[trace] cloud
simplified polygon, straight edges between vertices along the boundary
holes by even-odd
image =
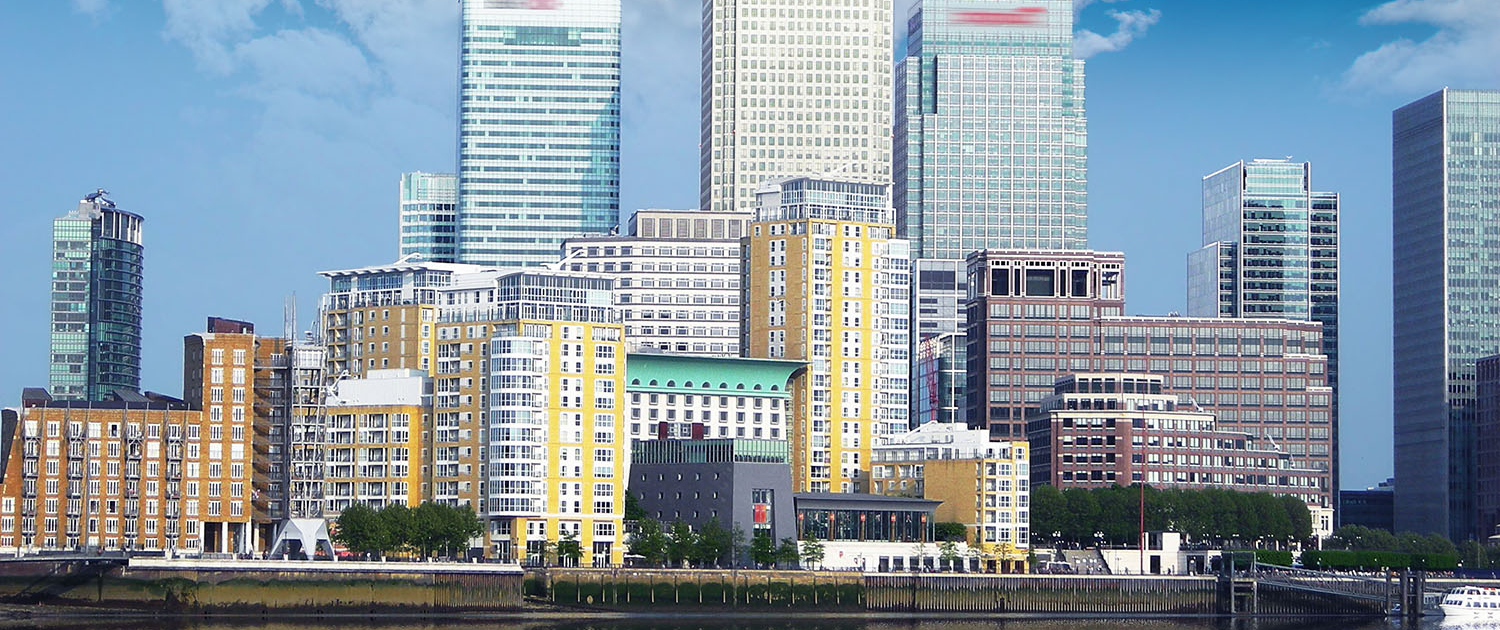
[[[1108,35],[1102,35],[1090,30],[1080,30],[1075,34],[1074,53],[1076,57],[1085,59],[1100,53],[1119,51],[1129,45],[1135,38],[1144,34],[1148,28],[1160,21],[1161,11],[1154,9],[1144,11],[1138,10],[1124,11],[1112,10],[1107,13],[1118,22],[1116,31]]]
[[[165,36],[188,47],[202,67],[219,74],[228,74],[235,65],[226,41],[239,38],[253,31],[255,27],[254,16],[270,4],[271,0],[215,0],[207,2],[200,0],[162,0],[166,18]]]
[[[1375,7],[1360,17],[1360,23],[1367,26],[1417,24],[1435,26],[1439,30],[1430,37],[1420,42],[1405,38],[1394,40],[1359,56],[1343,75],[1345,87],[1362,91],[1401,94],[1430,92],[1446,85],[1461,87],[1494,87],[1500,80],[1500,13],[1500,3],[1493,0],[1395,0]]]
[[[361,90],[375,81],[376,74],[361,50],[345,38],[321,29],[310,28],[295,30],[283,30],[242,43],[235,47],[233,57],[244,64],[258,79],[258,88],[264,90],[290,90],[318,96],[357,97]]]
[[[109,0],[72,0],[72,6],[74,11],[87,16],[96,21],[100,20],[108,15],[111,9]]]

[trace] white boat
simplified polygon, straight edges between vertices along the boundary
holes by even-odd
[[[1461,587],[1452,590],[1443,597],[1440,607],[1445,617],[1455,619],[1500,619],[1500,589],[1476,587]]]

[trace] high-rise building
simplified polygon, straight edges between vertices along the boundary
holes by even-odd
[[[1312,321],[1259,318],[1194,318],[1175,316],[1124,316],[1123,255],[1106,252],[1067,252],[979,251],[969,257],[968,394],[970,427],[988,427],[997,440],[1024,436],[1025,420],[1043,412],[1042,401],[1055,393],[1051,383],[1069,374],[1084,372],[1131,372],[1165,376],[1180,406],[1201,407],[1215,415],[1216,426],[1277,442],[1298,463],[1316,472],[1320,508],[1333,508],[1332,391],[1326,384],[1327,360],[1321,353],[1321,324]]]
[[[698,356],[657,353],[630,353],[626,361],[628,408],[628,437],[631,441],[681,439],[719,439],[788,440],[794,375],[805,369],[807,363],[798,361]]]
[[[753,213],[643,209],[631,217],[626,235],[590,235],[568,239],[563,246],[565,268],[614,275],[617,300],[622,309],[630,348],[726,357],[740,357],[740,240]]]
[[[1323,326],[1323,354],[1328,360],[1327,382],[1334,390],[1335,418],[1337,414],[1338,372],[1339,230],[1339,193],[1316,192],[1311,185],[1311,163],[1298,163],[1285,159],[1259,159],[1248,162],[1240,161],[1203,178],[1203,247],[1189,255],[1188,314],[1193,317],[1269,318],[1316,321]],[[1338,424],[1333,424],[1333,446],[1337,454]],[[1335,456],[1334,479],[1337,486],[1337,460]]]
[[[139,390],[141,362],[143,239],[143,217],[120,209],[100,190],[82,199],[74,210],[53,221],[53,247],[49,389],[56,400],[101,400],[116,388]]]
[[[466,263],[509,266],[531,266],[555,262],[562,239],[579,234],[606,232],[618,223],[620,100],[620,0],[462,0],[462,23],[457,234],[457,261]]]
[[[1082,249],[1087,247],[1087,139],[1084,90],[1084,61],[1073,58],[1073,3],[1069,0],[1036,0],[1022,3],[1005,0],[917,0],[907,16],[907,54],[896,67],[894,175],[894,205],[898,234],[911,242],[914,257],[960,259],[973,251],[985,249]]]
[[[457,176],[452,174],[438,174],[422,172],[410,172],[402,174],[399,201],[399,256],[420,255],[423,259],[436,262],[457,262]]]
[[[912,407],[911,426],[914,429],[931,422],[967,424],[967,365],[966,358],[967,346],[964,333],[958,332],[924,338],[917,343],[912,363]]]
[[[911,373],[914,379],[911,406],[912,428],[931,421],[963,421],[966,407],[964,378],[966,346],[964,332],[966,328],[967,266],[965,260],[933,259],[915,259],[913,263],[913,274],[911,339],[913,343]]]
[[[806,380],[793,388],[792,436],[793,488],[802,492],[868,492],[869,450],[875,437],[907,430],[909,422],[909,355],[910,257],[905,241],[894,238],[889,216],[887,185],[805,178],[795,178],[767,185],[758,195],[760,206],[745,246],[743,314],[746,356],[809,361],[811,367],[798,377]]]
[[[1443,533],[1459,541],[1473,534],[1474,417],[1476,392],[1475,363],[1479,358],[1500,353],[1500,268],[1493,263],[1498,251],[1492,232],[1500,217],[1500,189],[1486,183],[1500,175],[1495,156],[1500,153],[1500,91],[1445,89],[1396,110],[1393,117],[1393,224],[1395,520],[1396,529]]]
[[[888,185],[891,179],[891,102],[892,10],[890,0],[850,0],[814,3],[803,0],[703,0],[701,89],[700,208],[713,211],[755,210],[757,190],[768,180],[799,176],[833,176],[850,181]]]

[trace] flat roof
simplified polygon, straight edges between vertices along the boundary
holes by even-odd
[[[794,493],[793,498],[796,509],[813,508],[840,509],[887,509],[933,511],[940,505],[941,501],[917,498],[855,493]]]

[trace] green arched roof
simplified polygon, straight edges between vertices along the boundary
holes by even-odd
[[[706,395],[752,395],[786,397],[790,395],[788,380],[797,372],[807,366],[807,362],[767,359],[730,358],[644,353],[627,354],[625,379],[627,392],[655,392]]]

